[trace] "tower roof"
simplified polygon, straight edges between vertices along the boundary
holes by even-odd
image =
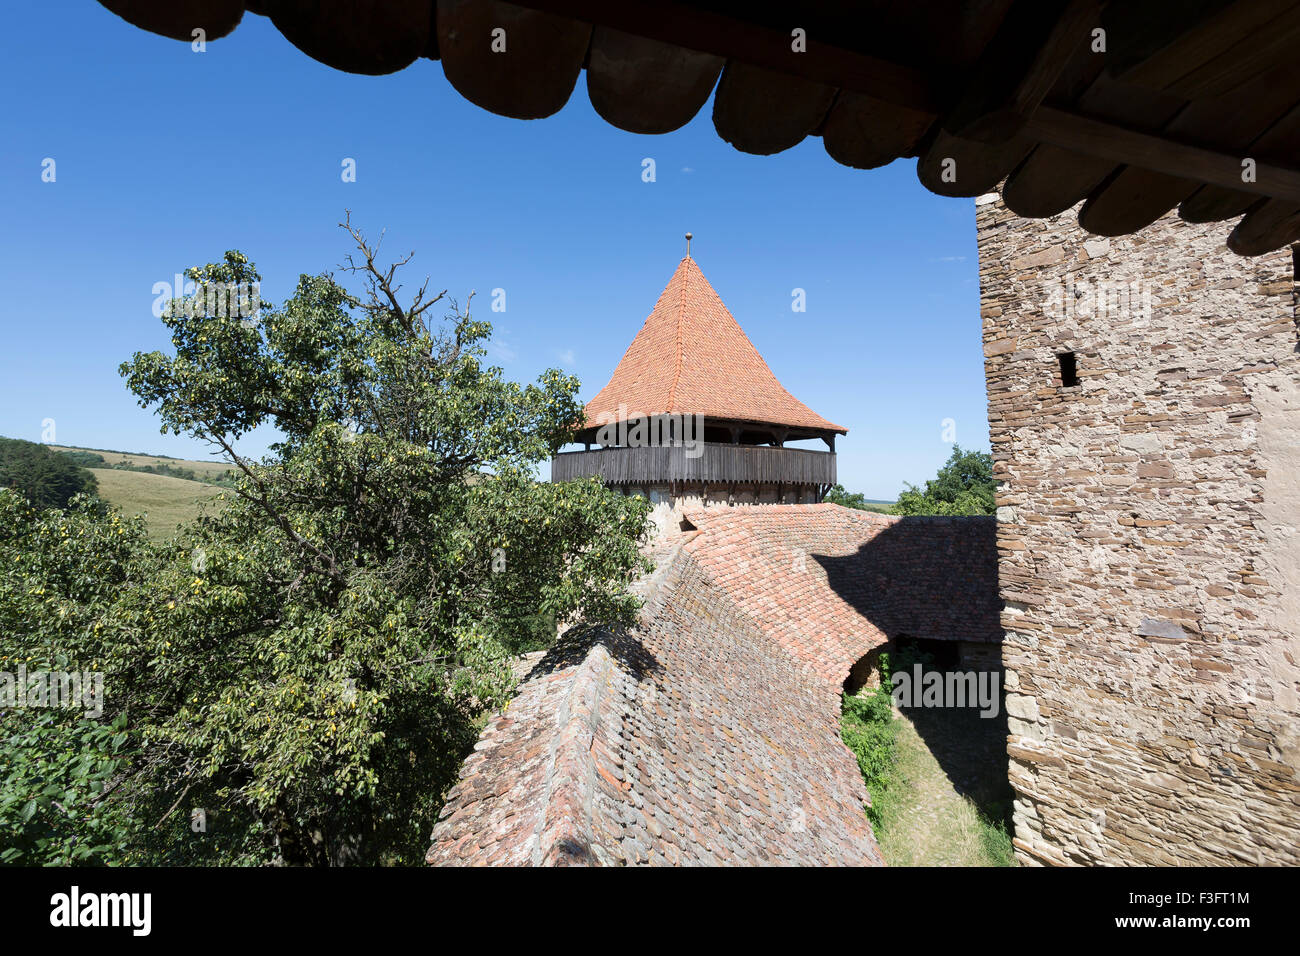
[[[638,334],[631,343],[606,386],[585,406],[589,424],[645,415],[674,414],[702,414],[706,419],[738,421],[845,434],[848,430],[821,417],[789,393],[777,379],[689,254],[682,260]]]

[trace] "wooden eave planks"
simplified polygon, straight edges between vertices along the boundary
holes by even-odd
[[[713,120],[721,136],[743,150],[763,154],[790,148],[808,135],[822,135],[828,154],[843,164],[868,168],[916,154],[920,181],[942,195],[975,195],[1005,177],[1007,203],[1023,215],[1048,215],[1086,199],[1080,222],[1103,235],[1134,231],[1175,204],[1194,222],[1245,216],[1231,245],[1240,251],[1263,251],[1296,239],[1297,124],[1286,97],[1300,95],[1268,79],[1295,67],[1294,52],[1300,40],[1300,0],[943,0],[906,4],[885,0],[735,7],[645,0],[526,0],[514,5],[494,0],[256,0],[101,0],[102,4],[138,26],[186,41],[198,27],[212,40],[233,31],[246,9],[269,17],[293,44],[330,66],[356,73],[392,73],[420,57],[439,57],[451,84],[468,99],[494,112],[527,119],[550,115],[566,103],[585,65],[592,104],[609,123],[641,133],[668,132],[693,118],[716,85]],[[1079,85],[1078,74],[1099,71],[1073,49],[1094,11],[1107,36],[1104,74]],[[1259,166],[1255,183],[1233,181],[1227,171],[1248,157]],[[792,49],[791,29],[806,25],[805,51]],[[504,28],[507,51],[492,51],[489,34]],[[946,160],[955,160],[956,180],[947,176]]]

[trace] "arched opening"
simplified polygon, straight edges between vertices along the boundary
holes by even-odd
[[[887,642],[872,649],[853,665],[843,685],[844,693],[855,696],[865,692],[872,692],[882,685],[882,655],[889,652],[891,644]]]

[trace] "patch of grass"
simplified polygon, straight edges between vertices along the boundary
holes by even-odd
[[[890,866],[1015,866],[1010,837],[1003,823],[991,821],[970,798],[959,793],[908,718],[896,716],[896,763],[879,809],[880,824],[873,824],[884,859]]]
[[[856,758],[872,802],[865,809],[886,862],[892,866],[1016,866],[1010,835],[1004,822],[985,813],[970,797],[959,792],[910,719],[894,710],[890,696],[884,687],[855,696],[843,696],[842,738]],[[882,654],[882,668],[888,671],[888,660]],[[998,807],[987,807],[988,812],[997,813]]]
[[[1009,867],[1016,865],[1011,835],[1001,821],[992,821],[981,815],[981,841],[985,854],[989,861],[988,865]]]
[[[98,482],[100,497],[130,515],[141,514],[145,515],[148,534],[153,540],[161,540],[171,536],[179,524],[187,523],[199,515],[201,503],[213,500],[222,490],[206,483],[141,472],[105,468],[91,470]]]

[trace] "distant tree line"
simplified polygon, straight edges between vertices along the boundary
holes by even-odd
[[[228,469],[216,475],[196,471],[192,469],[165,463],[140,465],[129,460],[111,463],[100,453],[82,450],[66,450],[57,453],[86,468],[108,468],[166,476],[231,488],[235,486],[234,470]]]
[[[107,468],[108,464],[101,454],[85,451],[68,451],[60,450],[56,453],[72,461],[78,466],[86,468]]]
[[[825,496],[824,501],[860,510],[882,511],[897,515],[993,515],[996,510],[996,483],[992,473],[992,459],[990,454],[976,451],[965,451],[955,444],[953,451],[934,479],[927,480],[923,489],[908,483],[893,506],[882,507],[870,502],[860,493],[849,493],[838,483]]]
[[[824,502],[837,504],[858,510],[863,510],[881,513],[888,513],[893,503],[868,499],[861,492],[848,492],[841,484],[835,484],[823,497]]]

